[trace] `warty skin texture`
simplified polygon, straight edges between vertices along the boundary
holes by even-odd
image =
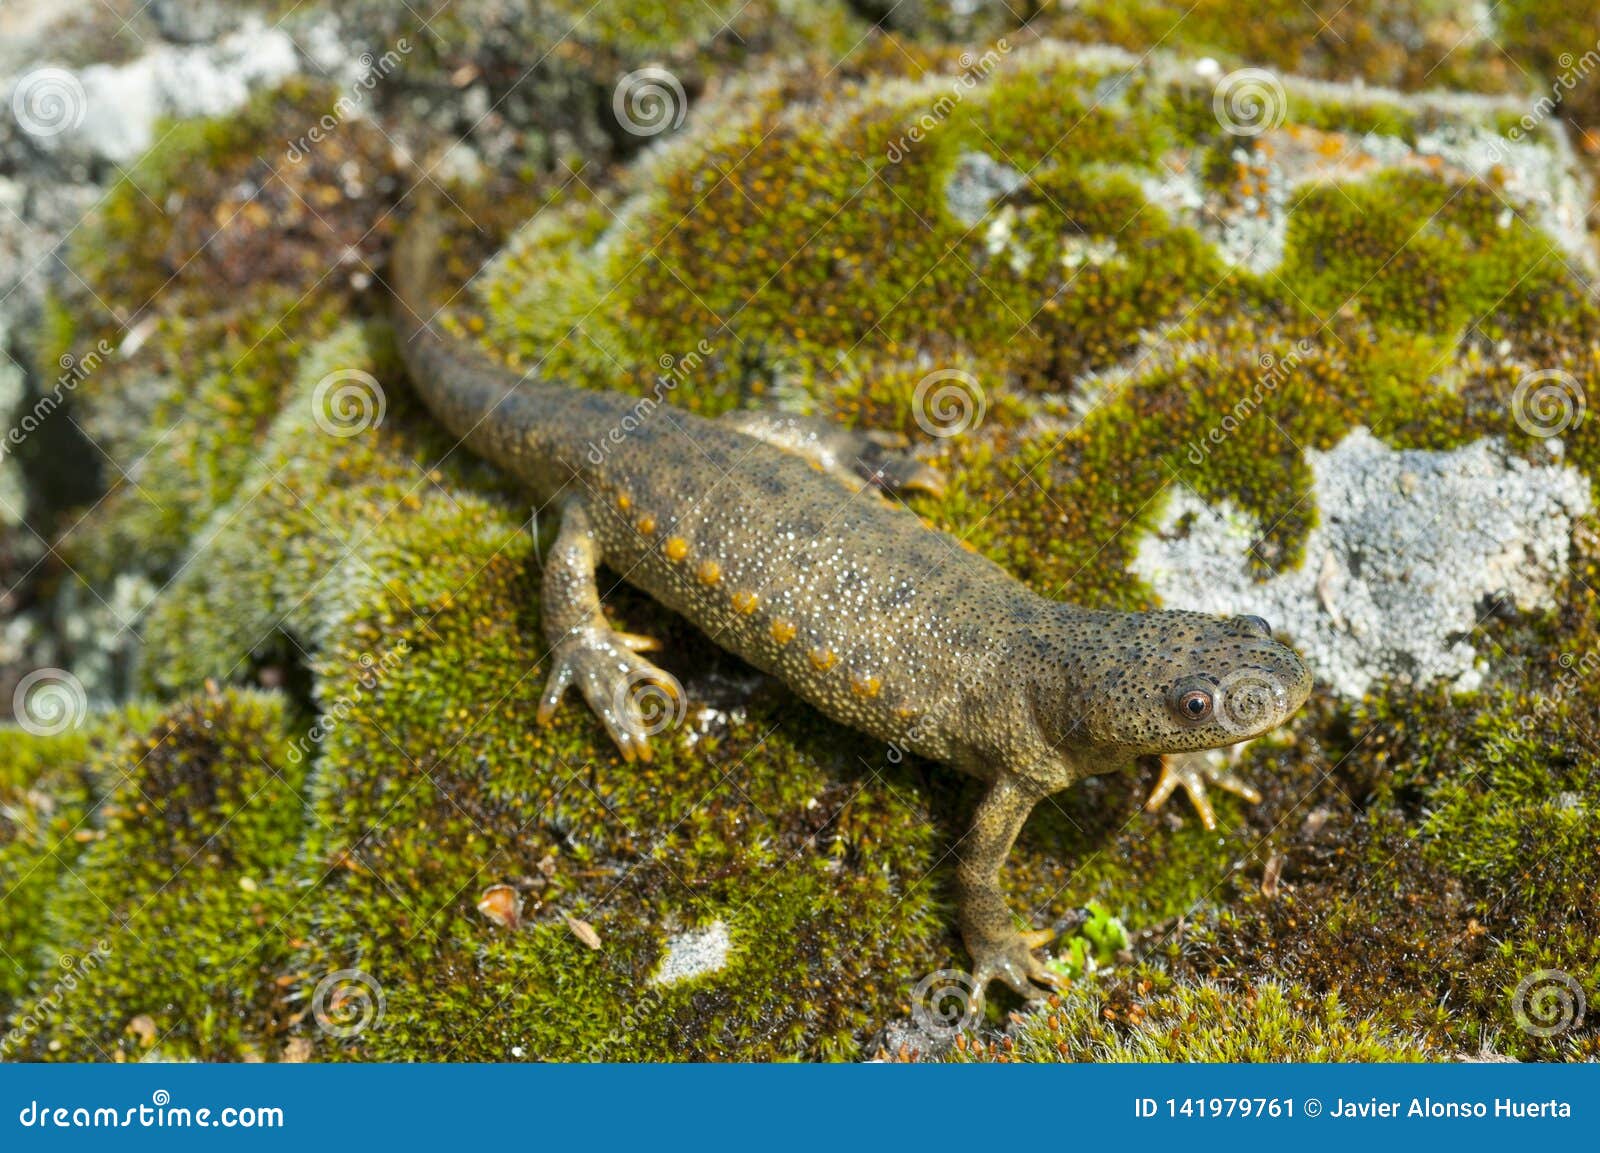
[[[675,687],[677,682],[640,655],[652,642],[614,630],[603,616],[594,573],[601,564],[706,632],[715,643],[775,677],[837,722],[981,778],[989,786],[958,852],[957,891],[959,926],[974,963],[974,1010],[992,978],[1033,997],[1057,981],[1033,952],[1051,934],[1019,932],[1001,891],[999,870],[1034,803],[1086,776],[1121,769],[1139,755],[1193,753],[1246,741],[1287,721],[1310,694],[1310,672],[1258,617],[1222,619],[1186,612],[1122,613],[1091,611],[1035,595],[998,566],[871,490],[830,475],[838,437],[828,436],[830,459],[804,459],[804,442],[787,428],[779,447],[760,439],[762,421],[711,421],[658,402],[524,378],[446,340],[431,325],[429,273],[442,249],[442,222],[427,209],[414,215],[394,253],[395,322],[408,373],[435,418],[472,450],[515,476],[540,505],[560,508],[561,527],[543,574],[543,623],[554,663],[539,714],[548,719],[568,686],[576,684],[628,761],[650,755],[635,689],[645,681]]]

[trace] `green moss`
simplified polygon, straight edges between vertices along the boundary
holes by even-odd
[[[106,744],[121,739],[129,727],[145,723],[137,709],[127,716],[117,715],[93,718],[55,736],[38,736],[16,729],[0,729],[0,943],[0,1020],[39,969],[46,935],[46,916],[55,893],[64,886],[72,888],[82,884],[74,871],[86,845],[101,837],[91,761]]]
[[[1046,10],[1041,22],[1050,32],[1073,40],[1114,43],[1139,53],[1159,48],[1192,56],[1214,56],[1233,66],[1262,65],[1311,76],[1342,80],[1358,77],[1370,83],[1402,88],[1461,87],[1479,91],[1513,91],[1521,87],[1522,75],[1501,55],[1490,36],[1474,36],[1476,29],[1461,24],[1457,9],[1427,0],[1352,0],[1278,0],[1253,8],[1246,20],[1228,0],[1160,0],[1130,4],[1109,0],[1094,1]]]
[[[82,286],[54,306],[56,340],[71,337],[76,355],[100,338],[124,345],[117,321],[139,317],[137,355],[110,357],[81,391],[80,420],[107,458],[111,494],[59,546],[85,580],[103,586],[136,554],[147,572],[164,577],[176,569],[205,519],[232,497],[306,347],[358,307],[357,281],[376,261],[382,212],[378,191],[395,162],[381,133],[358,121],[343,123],[326,140],[290,159],[289,148],[332,107],[337,94],[328,87],[296,81],[260,94],[233,116],[167,125],[158,132],[159,144],[112,187],[99,211],[74,235],[69,257]]]
[[[1510,210],[1505,193],[1477,183],[1456,184],[1414,173],[1397,173],[1350,185],[1311,190],[1292,215],[1282,277],[1296,288],[1298,297],[1325,317],[1343,309],[1371,314],[1413,329],[1449,333],[1475,323],[1491,341],[1522,325],[1505,323],[1505,315],[1516,315],[1520,299],[1544,295],[1565,284],[1570,298],[1578,295],[1550,240]]]
[[[282,1012],[277,976],[284,966],[288,940],[282,921],[298,895],[288,872],[301,834],[303,771],[285,761],[283,702],[273,697],[231,692],[174,705],[146,731],[122,742],[93,765],[101,792],[94,837],[72,863],[72,881],[57,884],[42,909],[43,949],[63,957],[60,969],[43,969],[13,1015],[16,1053],[32,1059],[115,1060],[142,1057],[153,1049],[166,1058],[241,1059],[265,1056],[268,1035]]]
[[[1104,995],[1093,990],[1075,990],[1022,1020],[1009,1036],[994,1044],[966,1042],[950,1056],[958,1064],[976,1061],[1247,1062],[1303,1061],[1412,1062],[1440,1058],[1440,1054],[1413,1037],[1351,1012],[1336,994],[1317,995],[1304,987],[1266,981],[1243,989],[1164,982],[1158,993],[1143,985],[1133,996]]]
[[[660,737],[652,764],[622,765],[587,709],[571,700],[546,729],[533,717],[547,662],[538,617],[539,552],[524,498],[446,440],[409,395],[371,301],[330,269],[329,254],[382,213],[371,199],[340,197],[347,160],[382,176],[389,160],[357,126],[287,174],[274,210],[339,201],[329,231],[249,218],[202,247],[218,219],[251,211],[231,190],[327,96],[291,85],[228,122],[184,127],[139,172],[179,208],[151,222],[121,188],[90,228],[84,276],[132,310],[164,284],[145,347],[108,375],[88,414],[115,449],[147,460],[68,548],[96,580],[138,555],[173,578],[145,620],[144,689],[175,703],[147,740],[100,753],[91,783],[48,786],[69,818],[104,798],[105,833],[73,858],[113,917],[51,866],[12,916],[34,956],[93,947],[97,922],[115,927],[112,956],[30,1031],[30,1053],[65,1056],[170,1056],[478,1059],[855,1057],[924,973],[964,963],[951,923],[948,852],[970,814],[974,784],[870,749],[714,650],[683,622],[627,590],[606,598],[619,625],[655,636],[698,709]],[[1365,424],[1396,445],[1446,449],[1491,433],[1548,458],[1506,410],[1522,362],[1563,365],[1594,387],[1595,312],[1553,245],[1484,183],[1400,169],[1294,191],[1284,266],[1266,274],[1230,270],[1213,242],[1214,218],[1146,200],[1153,182],[1193,170],[1226,211],[1244,202],[1235,140],[1220,139],[1208,92],[1161,69],[1084,65],[1058,46],[1004,53],[985,81],[966,84],[983,55],[872,37],[838,73],[794,61],[762,80],[710,85],[688,133],[631,170],[566,181],[492,264],[452,322],[509,362],[584,386],[638,389],[705,341],[712,348],[671,399],[703,413],[769,401],[908,436],[952,481],[915,508],[1047,595],[1092,605],[1148,606],[1125,564],[1175,484],[1233,503],[1270,526],[1255,549],[1263,572],[1292,565],[1314,518],[1304,457]],[[1005,876],[1014,903],[1034,924],[1071,924],[1091,900],[1125,925],[1142,963],[1081,986],[992,1057],[1409,1058],[1476,1048],[1482,1034],[1518,1056],[1588,1055],[1592,1035],[1541,1043],[1516,1030],[1509,993],[1537,967],[1594,977],[1594,844],[1584,827],[1596,786],[1572,702],[1549,731],[1516,735],[1490,770],[1468,772],[1526,705],[1510,684],[1472,702],[1396,693],[1351,712],[1322,697],[1291,731],[1249,749],[1242,772],[1266,794],[1259,808],[1222,797],[1214,833],[1181,807],[1142,812],[1155,769],[1091,779],[1038,809]],[[1415,138],[1417,110],[1294,91],[1289,144],[1322,148],[1369,130]],[[982,392],[983,419],[963,436],[932,437],[914,400],[928,374],[955,369]],[[974,227],[946,199],[951,175],[979,151],[1030,176]],[[671,935],[716,920],[730,928],[729,964],[678,986],[651,984]],[[1593,606],[1569,588],[1560,617],[1495,633],[1508,652],[1587,651]],[[329,434],[314,403],[321,380],[354,372],[384,417],[352,436]],[[658,47],[707,35],[700,14],[619,8],[603,36]],[[383,1009],[364,1029],[329,1028],[329,984],[353,971]],[[483,222],[511,218],[528,188],[450,192]],[[1213,4],[1197,12],[1195,36],[1260,36]],[[1568,457],[1596,476],[1600,444],[1590,420],[1564,438]],[[99,330],[84,302],[64,299],[57,328],[76,342]],[[521,916],[490,918],[476,906],[493,884],[516,890]],[[208,681],[285,685],[283,694],[195,693]],[[613,44],[588,82],[585,100],[615,83]],[[460,243],[440,258],[464,282],[475,251]],[[46,857],[34,834],[14,867]],[[1013,1004],[996,991],[990,1025]]]

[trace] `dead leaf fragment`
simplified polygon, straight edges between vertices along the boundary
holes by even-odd
[[[158,1030],[154,1019],[146,1014],[140,1014],[131,1019],[126,1027],[127,1031],[134,1034],[142,1048],[148,1049],[156,1043],[158,1036]]]
[[[591,924],[586,921],[568,914],[563,914],[567,925],[575,937],[592,950],[599,950],[602,944],[600,936]]]
[[[487,918],[502,927],[514,930],[520,926],[522,911],[522,899],[515,889],[506,884],[494,884],[484,890],[476,906],[479,912]]]

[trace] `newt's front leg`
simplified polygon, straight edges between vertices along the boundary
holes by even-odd
[[[961,844],[957,872],[958,919],[964,942],[972,957],[974,986],[969,1002],[969,1013],[980,1012],[989,981],[999,979],[1026,998],[1045,996],[1060,981],[1031,950],[1049,942],[1055,936],[1049,929],[1023,934],[1016,927],[1000,886],[999,873],[1023,825],[1039,796],[1007,776],[994,780],[979,805],[970,831]]]
[[[643,709],[651,687],[671,697],[674,704],[681,702],[682,688],[674,677],[636,653],[656,646],[650,638],[613,630],[601,609],[595,573],[600,560],[600,549],[581,498],[572,497],[563,502],[561,527],[543,573],[541,610],[553,664],[537,716],[541,724],[549,721],[569,685],[576,685],[627,761],[652,759]]]

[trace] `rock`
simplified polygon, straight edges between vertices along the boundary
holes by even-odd
[[[701,929],[679,933],[667,938],[665,953],[650,980],[651,985],[668,986],[719,971],[727,964],[731,941],[728,926],[718,919]]]
[[[711,723],[662,732],[652,765],[621,767],[597,723],[575,703],[539,727],[538,547],[523,498],[439,434],[394,364],[379,299],[392,208],[416,184],[413,164],[465,140],[431,175],[481,228],[440,257],[463,280],[499,235],[507,242],[443,317],[517,369],[643,393],[697,350],[670,403],[710,415],[763,397],[907,441],[954,482],[912,507],[1044,594],[1107,610],[1203,603],[1266,615],[1308,651],[1324,682],[1302,717],[1239,756],[1261,805],[1220,796],[1215,832],[1179,805],[1142,814],[1153,768],[1094,777],[1042,805],[1014,852],[1005,882],[1041,926],[1094,902],[1127,927],[1136,954],[1081,980],[1049,1011],[1013,1022],[999,989],[949,1057],[1372,1060],[1494,1050],[1521,1059],[1597,1055],[1592,1025],[1552,1038],[1522,1028],[1510,993],[1541,973],[1595,971],[1596,914],[1595,765],[1581,719],[1600,708],[1599,556],[1588,522],[1600,431],[1578,403],[1600,386],[1581,163],[1554,113],[1535,118],[1495,39],[1453,36],[1436,6],[1355,3],[1333,18],[1339,41],[1289,4],[1268,44],[1227,5],[1202,5],[1154,52],[1160,6],[1054,5],[1021,34],[999,9],[920,4],[898,45],[874,37],[850,5],[750,3],[726,31],[704,6],[601,8],[466,0],[439,14],[444,28],[291,164],[281,161],[416,25],[392,3],[306,4],[284,25],[304,59],[201,36],[203,5],[137,17],[150,49],[95,48],[96,4],[51,40],[50,65],[119,100],[222,115],[183,123],[118,179],[144,112],[40,144],[0,113],[0,192],[28,223],[0,211],[19,361],[48,363],[105,335],[119,354],[72,398],[71,416],[119,465],[52,542],[69,573],[27,587],[41,611],[0,631],[6,646],[138,639],[138,671],[72,652],[104,707],[58,738],[0,731],[0,812],[25,815],[0,840],[1,934],[22,967],[0,969],[3,1010],[30,1023],[23,1056],[138,1055],[123,1026],[145,1013],[172,1059],[840,1059],[922,1048],[896,1026],[930,974],[959,984],[966,959],[949,919],[950,853],[972,801],[971,784],[825,723],[641,596],[607,596],[619,625],[663,638],[662,662],[690,687],[717,686]],[[650,66],[683,88],[682,128],[657,139],[627,135],[612,115],[619,78]],[[336,437],[317,418],[330,382],[360,389],[375,418]],[[104,934],[111,956],[58,999],[46,964]],[[353,981],[374,1015],[331,1018],[316,991]],[[931,381],[966,398],[954,426],[918,406]],[[510,932],[496,879],[528,898]],[[1228,101],[1245,79],[1282,104]],[[1466,96],[1405,92],[1430,77]]]
[[[1572,466],[1530,464],[1507,454],[1504,443],[1485,439],[1453,451],[1395,450],[1360,428],[1327,452],[1307,451],[1313,482],[1304,498],[1320,512],[1299,565],[1262,583],[1247,564],[1263,526],[1224,501],[1211,506],[1178,485],[1152,534],[1143,540],[1131,569],[1151,584],[1166,606],[1214,613],[1262,615],[1291,638],[1318,678],[1346,697],[1358,700],[1381,678],[1420,686],[1442,677],[1464,691],[1478,686],[1484,657],[1473,645],[1484,597],[1504,590],[1521,610],[1549,610],[1565,574],[1577,523],[1593,511],[1590,482]]]

